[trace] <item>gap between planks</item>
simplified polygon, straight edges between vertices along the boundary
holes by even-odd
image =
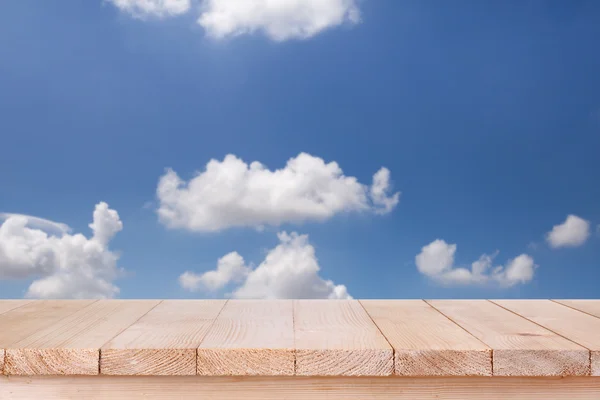
[[[371,321],[376,327],[379,332],[383,337],[386,341],[392,350],[392,368],[393,374],[395,374],[396,368],[396,350],[388,338],[383,332],[380,326],[375,322],[373,317],[368,311],[363,303],[363,300],[358,300],[358,302],[365,312]]]

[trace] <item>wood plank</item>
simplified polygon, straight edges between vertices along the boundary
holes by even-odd
[[[555,300],[554,301],[575,309],[576,309],[594,316],[600,318],[600,300],[589,300]]]
[[[564,337],[585,347],[591,351],[591,375],[600,376],[600,318],[585,313],[555,302],[547,300],[495,300],[494,302]]]
[[[57,322],[38,331],[24,339],[12,344],[6,351],[6,373],[13,375],[97,375],[99,370],[99,350],[101,346],[128,327],[160,302],[157,300],[99,300]]]
[[[15,343],[26,338],[39,330],[43,329],[58,322],[72,314],[92,304],[98,300],[41,300],[34,301],[0,315],[0,348],[6,349],[10,347]]]
[[[8,299],[6,300],[0,300],[0,314],[2,314],[11,310],[22,306],[27,304],[31,302],[32,300],[9,299]]]
[[[395,374],[405,376],[492,376],[492,364],[491,349],[422,300],[360,300],[362,305],[394,349],[395,355]]]
[[[393,350],[357,300],[294,300],[294,309],[295,343],[296,351],[296,374],[310,376],[343,375],[352,376],[366,376],[391,375],[393,371]]]
[[[200,399],[223,400],[239,399],[252,400],[434,400],[598,400],[600,396],[600,377],[540,378],[492,377],[430,377],[426,378],[406,377],[189,377],[182,376],[142,377],[131,376],[123,377],[96,376],[62,377],[39,376],[33,377],[10,377],[0,376],[0,399],[23,400],[38,399],[51,400],[165,400],[170,399],[195,400]]]
[[[197,369],[199,375],[294,375],[294,347],[293,302],[289,300],[229,300],[223,309],[198,348]]]
[[[33,300],[9,299],[4,300],[0,300],[0,314],[2,314],[22,306],[31,302]],[[5,350],[2,348],[0,348],[0,375],[4,373],[5,357]]]
[[[110,375],[196,375],[196,355],[197,349],[208,330],[225,304],[225,300],[164,300],[135,323],[102,347],[100,358],[100,373]]]
[[[484,300],[430,300],[430,304],[493,349],[493,375],[502,376],[576,376],[589,375],[590,371],[589,356],[588,350],[550,331],[491,302]]]
[[[59,321],[70,314],[93,303],[96,300],[41,300],[37,301],[23,300],[4,300],[0,303],[3,311],[0,315],[0,353],[0,374],[5,373],[6,359],[6,348],[12,345],[13,343],[25,338],[40,329]]]

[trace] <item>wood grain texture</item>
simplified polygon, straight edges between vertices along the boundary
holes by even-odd
[[[572,308],[576,309],[594,316],[600,318],[600,300],[587,300],[583,299],[581,300],[554,300],[554,301]]]
[[[293,304],[292,300],[229,300],[223,309],[198,348],[197,369],[199,375],[294,375],[294,345]]]
[[[589,351],[583,347],[576,344],[546,329],[491,302],[484,300],[430,300],[430,304],[493,349],[493,375],[500,376],[584,376],[590,373]]]
[[[294,315],[296,358],[296,374],[310,376],[325,376],[329,375],[348,376],[384,376],[393,374],[393,350],[357,300],[294,300]]]
[[[41,300],[31,302],[0,315],[0,348],[10,348],[13,344],[25,339],[38,331],[56,323],[74,313],[95,302],[97,300]]]
[[[591,351],[591,375],[600,376],[600,318],[585,313],[555,302],[547,300],[495,300],[494,302],[582,346]]]
[[[259,400],[456,400],[598,400],[600,396],[600,377],[541,378],[487,377],[419,378],[397,377],[186,377],[110,377],[106,376],[86,377],[16,377],[0,377],[0,399],[23,400],[37,399],[52,400],[159,400],[176,399],[189,400],[193,399],[230,400],[234,399]]]
[[[31,300],[7,299],[9,300],[0,300],[0,314],[7,312],[27,304],[31,302],[33,300]]]
[[[164,300],[135,323],[102,347],[100,357],[100,373],[110,375],[196,375],[196,357],[197,349],[208,330],[225,304],[225,300]]]
[[[405,376],[491,376],[492,372],[491,349],[422,300],[360,300],[362,305],[394,349],[395,355],[395,374]]]
[[[6,351],[6,362],[5,373],[15,375],[97,375],[99,370],[99,350],[101,346],[132,324],[160,302],[156,300],[99,300],[57,322],[37,331],[33,334],[13,344]]]

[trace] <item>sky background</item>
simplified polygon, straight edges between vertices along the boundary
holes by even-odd
[[[90,225],[95,205],[102,201],[118,212],[123,228],[99,251],[120,256],[116,264],[125,271],[117,278],[105,278],[119,288],[118,298],[195,298],[228,296],[235,277],[229,277],[230,286],[190,291],[181,285],[180,275],[187,270],[199,275],[216,268],[218,259],[235,250],[247,264],[237,270],[242,276],[258,266],[279,242],[277,232],[306,234],[320,265],[319,277],[344,286],[354,298],[598,298],[600,273],[600,96],[600,1],[585,1],[347,0],[361,20],[352,13],[316,32],[280,38],[259,27],[288,23],[290,16],[277,14],[257,22],[258,29],[225,33],[198,23],[200,3],[176,15],[152,15],[130,7],[136,0],[43,2],[32,0],[0,1],[0,212],[33,216],[69,225],[71,232],[93,237]],[[300,222],[281,219],[280,223],[207,230],[169,226],[156,215],[161,203],[156,186],[168,167],[186,182],[204,171],[211,158],[222,162],[229,153],[248,163],[258,161],[270,170],[281,169],[301,152],[339,165],[345,176],[357,178],[367,192],[374,174],[383,166],[390,171],[389,193],[401,192],[398,204],[387,212],[375,212],[372,200],[362,212],[346,208],[318,221],[309,215]],[[482,254],[495,254],[493,265],[506,266],[522,253],[535,260],[534,275],[509,286],[490,279],[449,284],[418,269],[416,255],[437,239],[456,245],[452,266],[469,268]],[[65,261],[41,262],[39,242],[25,242],[0,235],[0,268],[14,273],[0,273],[0,298],[24,297],[34,279],[64,273]],[[570,244],[553,246],[546,235],[564,221],[572,214],[588,223],[577,225]],[[295,269],[293,258],[284,268]],[[345,2],[326,0],[334,7]]]

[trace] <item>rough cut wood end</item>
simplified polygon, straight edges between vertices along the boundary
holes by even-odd
[[[289,376],[294,375],[294,363],[295,357],[293,349],[210,349],[198,348],[197,365],[197,375],[212,376]]]
[[[500,349],[493,352],[494,361],[493,372],[494,376],[549,376],[561,377],[568,376],[583,376],[590,375],[590,356],[589,351],[583,350],[506,350]]]
[[[98,375],[99,359],[99,349],[68,349],[64,348],[48,349],[25,349],[7,349],[5,357],[5,374],[10,375]]]
[[[491,350],[396,350],[395,355],[395,374],[402,376],[492,376],[492,354]]]
[[[592,351],[591,354],[591,375],[594,376],[600,376],[600,351]]]
[[[106,349],[101,351],[100,366],[100,373],[106,375],[164,375],[168,376],[181,375],[196,375],[196,349]]]
[[[388,376],[393,374],[393,349],[385,349],[325,350],[306,350],[302,349],[296,351],[296,375],[311,376]]]

